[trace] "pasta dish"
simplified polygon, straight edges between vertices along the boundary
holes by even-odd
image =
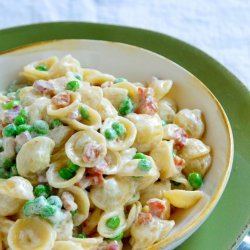
[[[201,187],[212,160],[210,149],[202,140],[205,129],[205,120],[200,109],[178,109],[174,100],[168,97],[174,81],[153,77],[146,82],[132,82],[120,76],[116,77],[94,69],[84,68],[70,54],[61,59],[53,57],[30,63],[23,68],[19,78],[7,91],[0,93],[0,249],[21,250],[119,250],[124,249],[143,250],[166,238],[175,225],[172,215],[179,209],[186,209],[195,205],[204,195]]]

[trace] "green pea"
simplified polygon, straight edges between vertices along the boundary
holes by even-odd
[[[166,126],[167,124],[167,122],[163,120],[161,120],[162,124],[162,126]]]
[[[116,78],[114,82],[114,84],[122,82],[126,82],[129,81],[125,78],[119,77],[120,78]]]
[[[116,216],[109,218],[106,222],[106,226],[111,229],[117,229],[119,227],[120,223],[120,218],[117,216]]]
[[[113,129],[109,128],[105,130],[104,135],[105,133],[105,138],[108,140],[114,140],[117,136],[116,132],[113,130]]]
[[[141,159],[138,163],[138,167],[141,171],[145,171],[146,172],[150,171],[150,170],[152,166],[151,167],[151,162],[149,160],[145,159]]]
[[[21,124],[23,125],[19,125],[16,130],[17,131],[17,135],[18,135],[26,131],[32,132],[30,131],[32,131],[32,127],[30,125],[26,124]]]
[[[116,236],[114,238],[110,238],[109,241],[118,241],[122,240],[124,234],[123,233],[122,231],[121,233],[120,233]]]
[[[41,184],[37,185],[34,189],[34,194],[36,197],[43,196],[46,198],[49,197],[49,196],[51,192],[51,190],[49,186],[45,184]]]
[[[40,197],[36,197],[33,201],[34,204],[34,208],[35,214],[40,214],[41,212],[42,207],[47,206],[48,204],[48,203],[45,197],[43,196],[38,196]]]
[[[47,65],[41,64],[35,67],[35,69],[39,71],[48,71],[48,69],[49,69]]]
[[[64,124],[58,119],[56,119],[52,120],[52,122],[50,124],[50,128],[53,129],[56,127],[58,127]]]
[[[112,125],[113,130],[115,131],[118,136],[122,136],[126,133],[126,129],[124,125],[118,122],[114,122]]]
[[[27,119],[25,117],[18,115],[15,120],[14,123],[16,126],[23,125],[21,124],[26,124],[27,123]]]
[[[62,208],[62,203],[61,199],[57,196],[53,195],[54,196],[51,196],[47,198],[47,202],[51,205],[55,206],[59,208]]]
[[[133,112],[134,110],[134,106],[131,99],[128,96],[126,99],[122,101],[119,107],[119,114],[122,115],[126,115]]]
[[[46,218],[53,216],[56,212],[58,208],[55,206],[51,205],[47,205],[41,208],[41,214],[40,212],[41,217]]]
[[[35,210],[34,201],[32,200],[28,200],[30,201],[27,201],[23,207],[23,212],[26,217],[28,217],[34,214],[35,214]]]
[[[80,85],[78,81],[71,81],[67,83],[66,88],[68,90],[75,91],[80,88]]]
[[[191,173],[188,176],[188,180],[191,186],[195,189],[196,189],[200,188],[203,182],[202,177],[199,173],[195,172]]]
[[[7,126],[3,128],[2,132],[3,136],[8,137],[15,137],[17,133],[17,129],[15,125],[14,124],[11,124],[7,125]]]
[[[28,118],[28,114],[26,110],[24,109],[23,109],[19,112],[19,116],[21,116],[27,119]]]
[[[86,235],[82,234],[78,234],[77,236],[76,234],[76,238],[86,238]]]
[[[20,175],[19,174],[16,166],[15,164],[11,166],[9,173],[9,177],[16,176]]]
[[[73,210],[75,211],[71,211],[72,218],[73,217],[74,217],[78,214],[78,210]]]
[[[58,175],[63,179],[68,180],[74,177],[75,174],[70,171],[70,170],[66,168],[62,168],[58,171]]]
[[[146,155],[142,153],[138,152],[140,153],[136,153],[133,158],[134,159],[146,159]]]
[[[38,121],[35,121],[32,127],[34,132],[35,132],[39,135],[46,135],[48,133],[49,129],[48,123],[46,121],[40,120],[36,120]]]
[[[2,105],[2,108],[6,110],[14,108],[14,107],[19,105],[20,104],[20,100],[14,100],[7,102],[7,103]]]
[[[76,173],[80,167],[80,166],[77,165],[71,162],[70,161],[67,165],[67,169],[72,173]]]
[[[90,118],[89,113],[86,108],[85,108],[81,106],[79,109],[79,112],[82,118],[86,120],[89,120]]]

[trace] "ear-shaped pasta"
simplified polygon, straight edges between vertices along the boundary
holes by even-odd
[[[20,75],[26,79],[32,82],[36,80],[43,79],[45,80],[49,78],[51,70],[56,63],[58,62],[58,58],[56,57],[49,57],[49,58],[42,60],[33,62],[29,64],[24,67],[24,70]],[[47,71],[43,71],[36,69],[37,66],[41,66],[39,65],[47,66],[48,70]]]
[[[170,202],[170,204],[178,208],[187,208],[191,207],[197,203],[203,196],[204,195],[202,191],[195,191],[177,190],[170,190],[164,193],[164,197]]]
[[[130,147],[134,142],[136,137],[136,133],[137,133],[135,125],[132,122],[125,118],[118,116],[115,118],[107,118],[104,123],[101,129],[101,132],[104,136],[107,129],[112,129],[112,125],[115,123],[118,123],[124,126],[125,127],[125,131],[124,135],[120,136],[119,136],[113,140],[106,140],[107,146],[107,148],[111,150],[116,151],[124,150]]]
[[[48,104],[47,111],[48,115],[55,117],[60,118],[68,117],[72,111],[76,109],[78,106],[81,100],[81,97],[79,93],[77,92],[65,91],[60,93],[57,95],[62,95],[63,92],[66,95],[68,95],[69,101],[69,105],[65,106],[66,107],[61,107],[57,105],[53,104],[53,100],[52,102],[49,106]],[[65,97],[57,96],[59,97],[55,96],[52,98],[58,98],[58,102],[62,101],[59,99],[63,98],[62,99]]]
[[[34,103],[37,99],[38,98],[42,97],[42,96],[39,92],[35,91],[35,89],[31,86],[29,87],[27,87],[21,88],[18,94],[18,96],[21,102],[22,106],[28,106]]]
[[[39,98],[38,98],[27,108],[28,116],[29,123],[32,124],[37,120],[47,120],[47,106],[51,103],[50,99],[49,99],[45,97],[41,97]]]
[[[123,209],[116,209],[116,210],[104,212],[101,217],[98,224],[97,230],[99,234],[103,237],[108,238],[113,238],[120,234],[122,232],[123,232],[126,227],[126,221]],[[120,221],[119,226],[115,229],[108,228],[106,224],[108,219],[112,218],[113,217],[118,217]]]
[[[172,140],[170,141],[161,141],[150,153],[150,155],[154,160],[156,164],[160,171],[162,179],[163,178],[168,178],[173,177],[180,173],[180,170],[176,168],[174,161],[173,154],[173,147],[174,141]]]
[[[190,184],[186,178],[181,172],[180,174],[179,174],[176,176],[170,179],[172,180],[170,181],[174,181],[175,184],[172,185],[172,189],[180,189],[189,190],[193,190],[192,186]],[[177,186],[175,185],[177,184]]]
[[[0,233],[1,237],[0,238],[3,238],[0,241],[0,250],[1,248],[1,243],[3,243],[3,249],[8,248],[7,237],[9,231],[12,225],[13,227],[14,223],[14,222],[4,217],[0,217]]]
[[[63,76],[65,76],[67,72],[80,72],[80,65],[79,61],[74,58],[70,55],[67,55],[64,57],[59,61],[57,61],[51,68],[50,67],[49,74],[51,78],[55,78]]]
[[[70,138],[67,142],[65,146],[65,151],[68,157],[73,163],[78,165],[82,167],[93,167],[99,161],[104,158],[107,152],[106,143],[104,136],[99,133],[95,131],[90,129],[85,131],[80,131],[71,136]]]
[[[175,111],[173,109],[170,105],[167,99],[165,98],[161,99],[158,103],[158,113],[161,119],[167,122],[168,123],[172,123],[174,119],[175,115]]]
[[[117,88],[126,89],[128,92],[128,96],[132,99],[133,103],[136,103],[137,104],[139,99],[138,92],[138,88],[134,84],[127,82],[121,82],[117,83],[113,85],[112,84],[112,88]]]
[[[100,219],[102,214],[102,210],[98,208],[95,207],[93,211],[90,214],[87,219],[87,220],[84,221],[83,228],[84,233],[86,233],[87,235],[94,234],[92,233],[96,232],[96,228]]]
[[[163,180],[165,181],[156,182],[152,184],[142,191],[140,195],[140,203],[141,201],[142,205],[145,205],[147,201],[153,198],[163,199],[163,193],[171,189],[171,185],[169,180]]]
[[[118,112],[117,111],[115,108],[109,100],[105,98],[102,98],[102,99],[97,109],[97,110],[100,114],[103,121],[104,120],[108,118],[113,118],[117,116],[118,116]]]
[[[25,177],[31,177],[36,173],[38,173],[45,169],[49,166],[51,154],[54,148],[55,144],[53,140],[47,137],[44,136],[42,137],[43,136],[34,138],[23,145],[20,150],[17,156],[16,161],[17,169],[19,174]]]
[[[131,208],[128,214],[126,226],[124,236],[127,237],[130,235],[130,229],[131,227],[138,217],[138,216],[142,209],[142,206],[140,202],[138,201],[134,203]]]
[[[134,223],[131,229],[131,235],[132,237],[130,241],[133,250],[141,249],[145,249],[149,247],[159,240],[162,240],[167,237],[168,234],[171,230],[174,227],[175,223],[172,219],[171,221],[166,220],[162,220],[156,217],[152,217],[152,218],[148,223],[144,224]]]
[[[107,74],[105,74],[97,70],[85,68],[82,68],[82,71],[83,79],[88,82],[92,84],[92,85],[96,85],[100,86],[103,83],[107,81],[109,81],[113,82],[115,79],[115,77],[111,75]]]
[[[69,187],[73,185],[77,182],[82,178],[85,171],[85,168],[79,168],[76,173],[75,176],[68,180],[66,180],[62,178],[58,175],[59,170],[62,168],[66,167],[68,160],[67,158],[64,158],[52,163],[49,168],[46,174],[49,185],[56,188],[64,188]]]
[[[135,155],[137,151],[136,148],[128,148],[128,149],[120,151],[121,163],[123,165],[129,161],[132,160]]]
[[[108,150],[107,153],[107,155],[105,157],[105,161],[106,161],[108,165],[107,168],[104,169],[104,174],[108,175],[112,174],[116,174],[119,170],[121,166],[121,158],[119,153],[115,151]]]
[[[60,160],[66,160],[67,158],[65,151],[65,148],[63,147],[51,156],[51,162],[54,162]]]
[[[69,138],[73,135],[74,131],[71,127],[67,126],[59,126],[49,131],[48,136],[50,138],[55,142],[55,145],[53,153],[58,152],[64,145]]]
[[[191,138],[187,140],[187,144],[183,147],[179,153],[179,156],[184,159],[186,160],[190,160],[204,156],[210,153],[210,147],[204,144],[201,140]]]
[[[66,191],[73,195],[74,199],[74,201],[78,206],[77,210],[77,214],[73,217],[74,226],[79,226],[89,215],[90,201],[89,203],[88,193],[84,190],[80,188],[75,186],[71,186],[60,191],[62,192]]]
[[[31,250],[29,249],[38,250],[47,250],[52,249],[56,238],[56,233],[50,224],[44,220],[36,218],[28,218],[22,219],[17,220],[10,230],[8,236],[8,243],[11,249],[16,250]]]
[[[103,89],[103,93],[104,97],[108,99],[116,109],[118,109],[121,103],[128,95],[128,90],[124,88],[112,88],[108,87]]]
[[[137,193],[132,194],[130,198],[126,204],[124,205],[127,206],[131,205],[140,200],[140,192],[135,192]]]
[[[159,100],[167,94],[170,90],[172,88],[173,82],[172,80],[161,80],[155,77],[152,77],[151,81],[148,83],[148,87],[153,88],[154,92],[154,95],[157,100]]]
[[[147,152],[149,151],[162,140],[163,136],[163,132],[162,123],[160,117],[156,114],[153,116],[145,114],[130,114],[126,116],[130,121],[134,123],[137,130],[137,135],[134,143],[134,147],[136,147],[139,152]]]
[[[82,102],[83,103],[89,106],[94,109],[97,109],[99,106],[102,100],[103,96],[103,92],[101,88],[96,86],[91,86],[91,87],[83,89],[82,91],[80,88],[79,93],[81,94],[81,98]]]
[[[94,250],[98,249],[98,246],[103,242],[103,238],[101,237],[97,237],[93,238],[72,238],[72,241],[77,243],[81,244],[82,248],[82,249],[87,250]]]
[[[102,125],[101,121],[101,117],[99,113],[97,111],[90,107],[84,104],[80,103],[78,107],[73,111],[72,110],[73,116],[76,116],[76,119],[75,117],[71,118],[66,118],[60,119],[65,123],[66,123],[76,130],[82,130],[91,129],[98,130],[101,126]],[[88,115],[88,118],[85,119],[81,117],[80,113],[79,112],[80,109],[84,109]]]
[[[52,249],[53,250],[83,250],[83,249],[80,243],[75,242],[71,241],[56,241]]]
[[[205,175],[209,168],[211,164],[212,160],[211,155],[209,154],[202,156],[201,157],[189,160],[186,160],[185,165],[185,169],[184,167],[183,171],[187,177],[189,174],[190,173],[195,172],[199,173],[203,176]]]
[[[134,190],[133,183],[129,182],[128,180],[124,178],[120,179],[116,178],[108,178],[104,181],[103,185],[99,186],[93,187],[90,192],[90,198],[96,207],[106,211],[109,210],[118,209],[119,207],[123,207],[126,202],[130,199],[131,193],[134,193]]]
[[[0,216],[7,216],[12,215],[18,212],[18,211],[26,200],[33,199],[34,197],[33,192],[33,188],[30,182],[24,178],[22,177],[16,176],[8,179],[4,179],[0,180]]]
[[[72,238],[73,230],[73,224],[72,217],[71,213],[67,211],[67,212],[63,213],[65,214],[65,219],[63,220],[59,223],[58,224],[56,220],[54,224],[55,225],[53,225],[57,235],[56,240],[68,240]],[[55,220],[58,218],[54,218]]]
[[[159,172],[152,158],[148,156],[146,156],[151,165],[151,167],[149,171],[145,171],[141,170],[138,166],[140,160],[138,159],[131,160],[124,165],[123,166],[118,172],[117,175],[122,176],[133,177],[133,179],[138,191],[140,191],[144,189],[156,181],[159,177]]]
[[[181,109],[176,115],[173,122],[182,128],[187,132],[190,137],[199,139],[200,138],[201,138],[204,132],[204,124],[202,120],[202,113],[200,110],[196,109],[192,110],[188,109]]]

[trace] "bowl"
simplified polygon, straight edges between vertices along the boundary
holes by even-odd
[[[233,152],[234,148],[232,131],[227,117],[222,107],[216,98],[202,82],[189,72],[170,60],[162,56],[144,49],[126,44],[111,42],[91,40],[70,40],[60,40],[38,43],[23,47],[0,54],[1,82],[1,90],[4,90],[10,83],[14,81],[24,65],[34,61],[54,55],[61,58],[67,54],[69,54],[78,59],[83,67],[94,68],[111,74],[117,76],[122,76],[134,82],[147,80],[154,76],[164,79],[170,79],[174,81],[174,85],[170,95],[176,102],[179,109],[186,108],[192,109],[197,108],[202,111],[205,119],[206,129],[203,140],[207,145],[211,146],[213,159],[211,167],[209,171],[205,176],[204,183],[201,189],[206,194],[196,205],[189,209],[183,210],[179,210],[174,214],[174,218],[176,225],[167,238],[157,243],[148,249],[173,249],[179,245],[198,229],[201,224],[205,221],[216,205],[220,198],[226,186],[231,170],[233,158]]]

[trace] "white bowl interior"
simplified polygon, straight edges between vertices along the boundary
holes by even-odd
[[[202,188],[206,195],[202,200],[189,210],[183,210],[178,212],[176,227],[171,231],[170,235],[173,235],[181,229],[190,224],[196,218],[203,214],[204,216],[193,226],[178,244],[191,234],[205,219],[211,211],[221,194],[227,181],[230,170],[230,153],[232,148],[229,136],[230,132],[226,119],[214,98],[206,88],[200,83],[198,79],[176,64],[165,58],[156,54],[137,47],[116,43],[100,41],[84,40],[63,40],[44,43],[24,48],[0,55],[0,60],[1,90],[5,89],[12,81],[16,79],[23,66],[33,61],[38,60],[54,55],[60,58],[68,54],[70,54],[80,61],[83,67],[94,68],[118,77],[124,77],[132,81],[145,81],[154,76],[165,79],[171,79],[175,82],[170,94],[176,102],[179,109],[184,108],[197,108],[202,110],[206,123],[206,131],[204,139],[205,143],[211,146],[213,159],[212,167],[206,176]],[[177,245],[176,241],[169,246],[171,248]],[[213,199],[213,206],[210,206],[209,211],[207,209]],[[204,214],[204,210],[208,211]]]

